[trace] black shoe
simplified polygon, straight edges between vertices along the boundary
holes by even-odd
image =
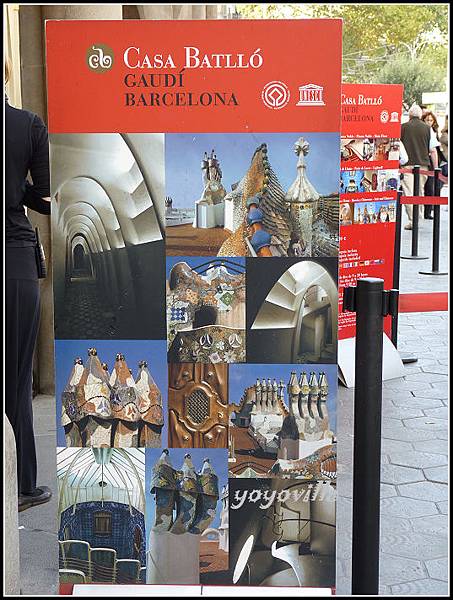
[[[52,495],[52,491],[46,486],[42,486],[35,489],[32,493],[28,494],[20,494],[18,501],[18,507],[19,513],[31,507],[46,503],[51,499]]]
[[[425,214],[424,219],[427,220],[433,220],[433,215],[431,214]]]

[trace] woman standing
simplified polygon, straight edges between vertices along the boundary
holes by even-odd
[[[442,168],[442,174],[446,177],[448,177],[448,114],[445,118],[445,123],[443,129],[441,130],[441,134],[439,139],[441,146],[441,150],[444,162],[444,164],[439,166],[443,167]]]
[[[438,134],[439,126],[436,117],[432,111],[426,111],[422,117],[422,120],[431,128],[431,139],[430,148],[431,150],[435,149],[437,154],[433,159],[432,153],[430,160],[430,171],[437,167],[441,163],[439,155],[440,145]],[[428,176],[424,189],[424,196],[435,196],[434,183],[434,176]],[[433,205],[424,205],[424,218],[432,220],[433,218],[432,213],[433,209]]]
[[[50,198],[48,136],[46,127],[38,115],[11,107],[5,97],[5,238],[6,292],[6,362],[5,409],[15,435],[17,456],[19,511],[50,500],[51,492],[46,486],[36,487],[37,470],[32,407],[32,369],[34,348],[38,332],[40,308],[36,238],[35,232],[25,213],[25,206],[44,214],[50,214]],[[5,66],[5,82],[9,77],[9,67]],[[27,181],[27,174],[31,176],[32,184]]]

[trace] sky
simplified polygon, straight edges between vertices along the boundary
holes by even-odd
[[[276,379],[278,384],[281,378],[285,385],[285,400],[287,403],[287,397],[286,386],[290,377],[291,371],[295,370],[298,377],[302,371],[306,372],[308,377],[310,372],[314,371],[318,376],[323,370],[326,374],[329,386],[329,393],[327,403],[330,422],[330,429],[336,433],[336,415],[337,383],[338,379],[337,370],[337,365],[301,364],[231,364],[229,367],[229,402],[239,404],[245,388],[255,384],[257,378],[264,379]]]
[[[201,196],[203,191],[201,163],[205,150],[209,155],[214,148],[223,174],[222,182],[227,192],[231,191],[231,184],[240,181],[248,169],[254,152],[259,145],[267,142],[270,163],[285,192],[296,178],[297,168],[297,156],[294,152],[294,144],[301,135],[310,143],[310,149],[306,159],[308,178],[320,194],[327,195],[338,191],[339,180],[340,139],[338,133],[253,133],[231,134],[217,133],[215,134],[167,134],[165,140],[166,195],[173,198],[173,208],[191,208]]]
[[[191,268],[196,267],[210,262],[211,261],[219,260],[219,257],[206,257],[208,256],[197,257],[191,256],[187,257],[181,256],[175,257],[166,257],[166,276],[168,280],[168,278],[171,270],[174,265],[180,262],[186,262]],[[227,257],[226,260],[240,265],[245,268],[245,257]],[[230,271],[233,275],[237,274],[236,271]],[[228,269],[228,262],[225,262],[225,265]],[[233,270],[235,265],[232,265]]]
[[[222,487],[228,483],[228,474],[227,449],[170,449],[170,459],[172,464],[176,469],[180,469],[183,463],[184,455],[189,451],[197,473],[200,473],[204,458],[208,457],[213,468],[219,480],[219,494],[221,494]],[[162,451],[158,449],[146,449],[145,489],[146,503],[146,518],[147,546],[149,539],[149,533],[154,522],[155,514],[155,496],[150,493],[150,490],[153,466],[160,456]],[[209,527],[218,528],[220,524],[220,517],[221,503],[219,499],[217,506],[216,517]]]
[[[138,372],[138,362],[146,359],[151,374],[162,395],[164,416],[165,421],[162,433],[162,443],[166,444],[168,439],[167,428],[167,363],[166,340],[55,340],[56,368],[57,445],[62,447],[66,446],[64,430],[61,424],[61,396],[71,373],[75,357],[81,357],[86,364],[88,348],[92,347],[96,348],[101,362],[107,362],[111,374],[114,365],[116,354],[122,353],[135,378]]]

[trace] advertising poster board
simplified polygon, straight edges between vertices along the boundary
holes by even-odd
[[[335,585],[336,496],[336,397],[337,383],[341,50],[341,20],[277,21],[50,21],[46,22],[49,131],[51,139],[52,226],[58,449],[60,584],[93,594],[92,584],[303,587],[331,592]],[[323,39],[329,39],[328,47],[318,51]]]
[[[363,84],[343,84],[342,91],[340,210],[339,297],[339,374],[342,381],[348,387],[354,387],[355,325],[356,315],[352,312],[343,312],[343,288],[356,285],[357,279],[367,277],[375,277],[384,279],[384,289],[391,289],[393,285],[394,247],[395,243],[397,191],[399,186],[399,152],[403,85]],[[391,316],[384,318],[384,336],[383,379],[391,379],[402,375],[402,363],[390,340],[391,330]]]
[[[403,87],[399,85],[361,84],[342,84],[341,168],[340,197],[340,237],[339,282],[340,289],[339,340],[355,336],[355,313],[342,313],[342,288],[355,284],[359,277],[378,277],[384,279],[384,289],[390,289],[393,284],[393,271],[397,192],[399,184],[399,151]],[[385,321],[385,331],[390,336],[391,318],[387,317]]]

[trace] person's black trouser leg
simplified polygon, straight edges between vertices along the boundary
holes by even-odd
[[[38,280],[26,279],[10,279],[6,278],[6,336],[5,409],[15,434],[17,455],[18,485],[18,493],[30,493],[35,490],[37,469],[35,443],[33,425],[32,396],[32,373],[34,348],[38,331],[40,306]]]
[[[427,196],[434,196],[434,177],[430,176],[428,176],[427,180],[424,187],[424,195]],[[427,219],[431,219],[432,217],[433,205],[424,205],[424,218]]]

